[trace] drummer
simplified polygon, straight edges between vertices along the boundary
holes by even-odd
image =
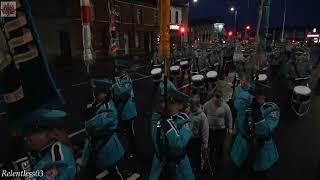
[[[309,83],[309,79],[305,81],[301,81],[299,82],[295,80],[298,78],[305,78],[310,77],[312,69],[312,67],[307,55],[307,53],[301,48],[296,48],[294,54],[294,58],[290,61],[288,62],[287,67],[288,68],[287,71],[286,76],[288,80],[289,86],[288,84],[289,90],[291,93],[294,87],[294,86],[304,84],[302,85],[306,85]]]
[[[210,54],[209,60],[208,62],[211,67],[213,67],[213,71],[214,70],[218,72],[219,68],[219,66],[222,62],[222,58],[221,53],[218,48],[214,48],[212,51],[211,56]]]

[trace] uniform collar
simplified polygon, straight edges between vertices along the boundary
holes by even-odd
[[[42,155],[47,152],[52,146],[56,141],[52,141],[49,143],[38,152],[39,157],[40,156],[44,156]]]

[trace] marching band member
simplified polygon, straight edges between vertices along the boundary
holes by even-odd
[[[113,86],[112,87],[113,95],[113,99],[116,106],[118,112],[119,124],[120,129],[128,140],[128,143],[127,158],[131,159],[135,158],[135,150],[136,150],[134,130],[134,122],[137,116],[136,104],[134,95],[132,82],[127,72],[125,71],[121,71],[123,72],[120,72],[119,76],[115,77],[115,82]]]
[[[186,114],[180,112],[183,108],[183,103],[188,101],[188,97],[182,93],[176,90],[170,88],[168,91],[169,100],[168,105],[168,118],[162,119],[166,116],[157,113],[152,116],[152,136],[153,142],[155,149],[155,154],[153,159],[151,171],[149,177],[150,180],[155,180],[162,179],[168,180],[172,179],[187,180],[193,180],[194,178],[188,156],[187,157],[186,151],[186,147],[192,135],[191,126],[189,118]],[[163,99],[161,103],[158,104],[163,104]]]
[[[115,106],[112,99],[111,95],[111,91],[112,83],[108,81],[104,80],[93,80],[92,85],[94,90],[95,100],[94,104],[89,104],[87,108],[89,113],[91,114],[91,118],[85,123],[85,128],[88,136],[89,136],[85,143],[81,166],[84,168],[84,172],[82,175],[82,179],[88,179],[95,178],[97,173],[96,172],[97,169],[103,172],[106,168],[109,173],[108,178],[118,180],[123,180],[122,176],[118,169],[117,165],[118,161],[122,158],[124,154],[124,150],[121,144],[115,131],[118,126],[118,114]]]
[[[296,78],[305,78],[310,76],[311,75],[312,67],[310,62],[305,52],[301,48],[297,48],[294,54],[294,59],[288,62],[287,67],[287,74],[286,76],[289,82],[289,88],[291,91],[296,84]],[[308,83],[308,82],[309,78],[307,81],[303,81]]]
[[[29,154],[29,160],[31,167],[31,171],[35,172],[36,171],[42,170],[43,174],[38,177],[33,177],[40,180],[54,179],[57,180],[75,179],[77,169],[75,161],[73,155],[72,146],[66,134],[60,127],[62,127],[66,113],[58,110],[39,109],[27,114],[24,119],[24,125],[23,130],[24,138],[27,144],[31,150]]]
[[[242,108],[239,109],[237,118],[238,124],[238,129],[234,144],[232,145],[231,158],[241,174],[236,174],[237,179],[258,179],[260,180],[267,179],[267,172],[277,161],[279,157],[277,149],[272,137],[272,133],[278,124],[280,115],[280,111],[278,107],[275,103],[265,101],[268,88],[270,88],[260,82],[255,86],[254,101],[248,106],[249,102],[241,104]]]

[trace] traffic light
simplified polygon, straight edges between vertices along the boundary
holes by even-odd
[[[246,30],[250,30],[252,28],[249,26],[250,25],[246,26]]]
[[[232,30],[231,32],[230,30],[228,33],[228,36],[232,36],[233,34]]]
[[[185,33],[186,30],[184,26],[180,26],[180,31],[181,33]]]

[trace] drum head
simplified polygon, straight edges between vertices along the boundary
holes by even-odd
[[[151,70],[151,75],[157,75],[162,73],[162,69],[160,68],[155,68]]]
[[[189,62],[187,61],[181,61],[180,64],[180,66],[185,66],[189,64]]]
[[[258,81],[263,82],[267,80],[268,78],[266,74],[259,74],[258,79]]]
[[[218,74],[217,73],[216,71],[209,71],[208,73],[207,71],[207,75],[206,73],[207,78],[216,78]]]
[[[192,81],[201,81],[205,78],[204,77],[203,75],[195,75],[193,76],[192,77]]]
[[[180,66],[171,66],[170,69],[170,71],[179,71],[180,70]]]
[[[294,93],[298,95],[309,96],[310,96],[311,92],[311,89],[309,87],[305,86],[296,86],[294,89]]]

